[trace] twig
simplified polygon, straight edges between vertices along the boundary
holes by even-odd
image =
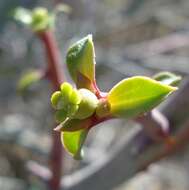
[[[146,169],[149,165],[163,158],[165,158],[173,154],[182,149],[187,145],[188,145],[189,139],[189,119],[184,125],[177,133],[174,138],[175,140],[175,142],[171,145],[173,146],[166,146],[165,144],[161,144],[155,147],[154,146],[152,151],[152,148],[148,153],[149,157],[145,156],[145,159],[142,159],[142,161],[140,161],[139,167],[139,171],[142,170]]]
[[[60,56],[58,47],[52,31],[46,31],[44,32],[38,33],[39,38],[40,38],[44,45],[48,62],[48,72],[47,76],[48,78],[52,83],[54,90],[58,90],[60,85],[63,81],[63,72],[60,63]],[[60,185],[61,173],[63,162],[62,164],[63,154],[63,149],[60,141],[59,134],[54,131],[53,132],[52,136],[53,140],[49,163],[51,168],[52,176],[49,181],[49,185],[50,189],[54,190],[58,190],[60,189]]]
[[[37,162],[32,161],[28,161],[26,164],[26,168],[34,175],[38,177],[45,182],[47,182],[52,178],[52,174],[50,170],[46,167],[41,165],[42,164],[38,164]]]

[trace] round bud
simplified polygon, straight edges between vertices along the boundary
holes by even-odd
[[[72,86],[68,83],[66,82],[65,82],[60,86],[62,87],[60,87],[63,100],[65,103],[69,103],[69,100],[73,90]]]
[[[46,19],[48,18],[48,13],[47,9],[40,7],[39,7],[35,9],[34,8],[32,16],[33,20],[33,22],[38,23],[38,22],[42,22]]]
[[[62,109],[63,107],[62,100],[62,96],[60,91],[57,91],[53,93],[51,97],[51,102],[52,106],[56,109]]]
[[[98,100],[96,96],[90,91],[86,89],[80,89],[79,92],[81,97],[81,101],[79,105],[79,109],[78,110],[74,116],[74,118],[79,119],[84,119],[89,117],[94,113],[98,103]]]
[[[80,103],[81,101],[81,97],[79,92],[75,89],[73,89],[72,93],[69,98],[69,102],[72,104],[75,104],[76,105]]]

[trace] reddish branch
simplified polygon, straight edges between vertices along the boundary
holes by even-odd
[[[39,38],[41,39],[44,45],[48,62],[47,75],[48,78],[51,82],[53,86],[54,90],[58,90],[60,85],[63,81],[63,72],[61,66],[61,61],[58,46],[57,46],[55,38],[52,31],[46,31],[44,32],[38,33]],[[49,186],[51,190],[59,190],[60,188],[61,171],[62,167],[63,151],[62,146],[60,140],[59,134],[53,131],[52,137],[53,139],[49,163],[51,168],[52,176],[49,181]]]
[[[145,169],[151,164],[158,161],[163,158],[165,158],[181,150],[187,145],[188,145],[189,139],[189,120],[188,120],[183,127],[177,133],[175,137],[173,137],[174,141],[171,146],[167,146],[166,144],[162,144],[156,147],[154,145],[153,150],[151,150],[149,155],[152,155],[147,159],[146,159],[139,164],[140,165],[139,170],[143,170]],[[151,153],[154,152],[154,154]]]

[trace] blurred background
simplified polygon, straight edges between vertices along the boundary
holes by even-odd
[[[135,75],[142,75],[151,76],[156,73],[163,70],[172,71],[184,77],[189,74],[189,0],[184,0],[63,0],[1,0],[0,3],[0,190],[42,190],[46,188],[45,184],[27,170],[27,167],[33,160],[44,165],[48,165],[48,157],[51,145],[51,135],[53,128],[53,116],[50,104],[51,86],[48,81],[41,81],[33,86],[23,95],[18,94],[17,84],[22,74],[31,69],[40,68],[44,68],[46,64],[45,52],[41,43],[37,37],[27,28],[16,22],[11,17],[11,12],[15,7],[20,6],[31,9],[37,6],[45,6],[51,11],[56,4],[63,2],[73,8],[71,14],[59,14],[56,24],[55,33],[63,61],[62,65],[65,69],[65,56],[69,45],[88,34],[93,34],[96,51],[97,69],[97,82],[102,90],[106,91],[123,78]],[[114,190],[189,190],[189,171],[188,160],[189,156],[188,151],[184,152],[151,166],[148,171],[139,174],[128,182],[128,181],[119,185]],[[127,129],[137,124],[127,121],[113,121],[105,124],[101,127],[96,128],[89,136],[85,149],[86,153],[84,160],[80,162],[74,161],[70,156],[66,154],[63,174],[68,175],[89,165],[105,155],[110,153],[123,134],[127,132]],[[69,75],[65,76],[70,80]]]

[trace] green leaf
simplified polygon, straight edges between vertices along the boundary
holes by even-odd
[[[182,78],[180,78],[182,77],[169,72],[162,72],[158,73],[152,77],[156,80],[159,81],[164,84],[174,86],[178,86]]]
[[[25,90],[35,83],[41,80],[42,76],[42,73],[41,72],[37,70],[32,70],[34,71],[29,71],[27,72],[23,75],[22,76],[19,81],[18,84],[18,90],[22,92],[23,91]]]
[[[69,48],[66,59],[68,69],[72,78],[78,87],[79,86],[84,86],[84,84],[80,84],[80,80],[78,80],[79,76],[77,75],[81,75],[92,83],[94,80],[95,82],[94,74],[95,76],[95,56],[94,47],[92,39],[92,35],[89,35],[87,36],[74,44],[74,45]]]
[[[19,7],[15,9],[13,13],[13,16],[15,20],[27,25],[30,25],[32,21],[31,11],[27,9]]]
[[[169,94],[177,89],[177,88],[166,85],[163,84],[147,77],[138,76],[134,77],[133,77],[123,80],[113,87],[108,94],[107,98],[110,105],[110,110],[113,116],[114,115],[120,117],[135,117],[145,112],[149,111],[163,101]]]
[[[82,159],[83,154],[82,149],[82,147],[84,143],[87,136],[89,130],[87,129],[83,129],[75,132],[61,132],[61,139],[62,143],[65,148],[74,158],[74,159],[78,160]]]

